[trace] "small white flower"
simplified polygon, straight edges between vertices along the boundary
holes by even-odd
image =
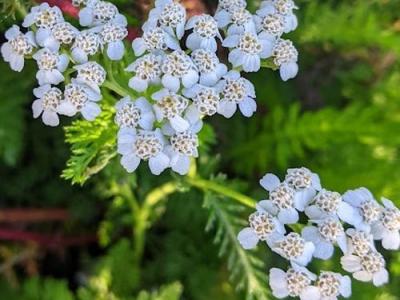
[[[101,86],[104,82],[106,78],[106,72],[102,66],[95,62],[88,62],[83,64],[75,66],[74,65],[74,69],[76,69],[78,73],[76,78],[78,82],[83,83],[87,85],[95,91],[96,93],[101,94],[101,92],[99,86]]]
[[[367,189],[362,187],[362,188],[347,191],[343,196],[343,200],[350,205],[355,208],[358,214],[357,218],[352,219],[355,221],[352,224],[358,229],[368,232],[371,230],[371,226],[378,222],[381,216],[383,209],[374,198],[370,191]]]
[[[217,45],[216,38],[222,39],[218,29],[218,25],[212,16],[204,14],[202,15],[193,16],[191,19],[189,19],[186,25],[186,30],[193,29],[193,31],[188,37],[186,41],[186,45],[190,50],[203,49],[208,50],[213,52],[217,52]]]
[[[123,56],[125,51],[125,47],[123,41],[128,34],[128,31],[126,27],[117,23],[113,22],[109,22],[95,30],[99,30],[99,35],[101,39],[101,45],[107,45],[106,53],[108,57],[112,60],[121,60]]]
[[[132,43],[132,47],[136,56],[140,56],[147,52],[155,52],[157,55],[168,49],[176,50],[180,49],[179,42],[172,36],[163,30],[161,28],[157,27],[144,32],[143,36],[135,39]]]
[[[200,74],[200,84],[207,86],[213,86],[226,74],[228,69],[226,65],[220,62],[218,56],[213,52],[209,50],[199,49],[193,51],[191,55],[192,59]]]
[[[167,119],[174,130],[179,133],[185,131],[189,129],[189,122],[182,117],[183,114],[189,103],[189,100],[181,96],[167,90],[168,89],[164,89],[160,91],[153,94],[152,97],[156,102],[153,106],[156,116],[157,120],[160,121]]]
[[[258,206],[257,211],[249,216],[249,226],[241,230],[238,235],[238,240],[244,249],[251,249],[255,248],[260,241],[265,241],[270,245],[279,239],[281,239],[286,232],[284,227],[277,218],[273,216],[265,210]]]
[[[174,133],[170,138],[170,143],[171,145],[168,150],[170,158],[170,165],[171,169],[181,175],[185,175],[189,172],[190,166],[190,161],[191,157],[198,158],[198,151],[199,143],[197,133],[190,129],[183,132],[178,133]]]
[[[234,10],[239,9],[245,9],[247,5],[246,0],[219,0],[218,3],[217,11],[214,17],[216,19],[219,28],[223,28],[225,27],[232,22],[232,20],[231,15]]]
[[[218,113],[222,115],[227,118],[231,118],[236,111],[238,106],[240,110],[245,117],[251,117],[257,109],[257,105],[255,99],[256,95],[255,93],[255,89],[252,83],[246,79],[240,76],[240,73],[236,71],[229,71],[224,77],[216,86],[217,91],[221,93],[222,96],[218,110]]]
[[[298,67],[297,63],[298,57],[298,52],[291,41],[282,39],[278,39],[275,44],[273,48],[273,53],[274,63],[280,70],[280,75],[283,81],[286,81],[296,76],[298,72]]]
[[[150,170],[155,175],[159,175],[169,166],[170,160],[168,156],[164,152],[164,141],[163,136],[159,129],[152,131],[138,131],[138,134],[134,129],[128,128],[120,129],[118,136],[118,153],[122,154],[121,163],[127,172],[131,173],[135,171],[140,164],[141,160],[148,161]]]
[[[183,37],[185,31],[186,15],[186,9],[179,3],[172,0],[156,0],[155,3],[155,8],[150,11],[148,20],[142,27],[145,32],[159,25],[164,30],[172,36],[176,34],[177,38],[180,39]]]
[[[297,264],[301,266],[306,266],[312,259],[313,254],[315,247],[313,243],[305,241],[299,234],[292,232],[282,238],[272,243],[271,248],[272,250],[291,262]]]
[[[146,90],[150,84],[158,84],[160,81],[160,77],[162,73],[161,69],[162,61],[162,57],[158,55],[152,54],[148,54],[142,57],[141,57],[136,60],[125,69],[125,71],[134,72],[135,76],[130,79],[129,83],[129,87],[139,92],[142,92]]]
[[[245,32],[249,32],[256,33],[256,27],[253,16],[247,9],[238,7],[233,9],[230,15],[229,25],[230,24],[232,24],[228,27],[227,34],[229,35],[238,34],[242,34]]]
[[[272,13],[270,14],[266,14],[256,15],[254,18],[256,25],[257,31],[260,32],[264,32],[269,36],[272,38],[277,38],[281,37],[284,32],[285,28],[285,23],[284,16],[280,14]]]
[[[38,45],[43,46],[41,47],[47,48],[53,51],[58,51],[61,45],[71,45],[75,38],[79,34],[79,30],[67,22],[61,22],[54,25],[51,29],[47,28],[39,28],[36,33],[36,38]]]
[[[184,51],[180,50],[176,50],[164,58],[162,66],[162,70],[164,74],[162,78],[162,83],[164,87],[174,92],[178,92],[182,84],[185,88],[189,88],[196,84],[199,79],[199,75],[197,70],[192,60]]]
[[[307,241],[313,242],[315,246],[315,250],[313,256],[320,259],[326,260],[332,257],[334,250],[334,244],[337,244],[344,253],[348,252],[347,251],[347,240],[345,232],[343,226],[339,220],[335,218],[331,218],[319,221],[316,221],[318,227],[312,226],[308,226],[302,229],[302,237]]]
[[[306,204],[307,206],[315,195],[317,191],[321,190],[321,186],[319,177],[316,173],[312,173],[309,169],[302,167],[300,168],[296,168],[288,169],[285,178],[285,182],[290,186],[296,191],[296,208],[300,211],[304,211]]]
[[[315,287],[311,286],[312,282],[316,280],[317,276],[309,271],[305,268],[300,266],[296,266],[289,268],[286,272],[280,269],[276,268],[270,269],[269,274],[269,284],[272,290],[273,296],[280,299],[288,297],[298,297],[302,300],[315,300],[311,297],[306,297]]]
[[[58,88],[52,87],[48,84],[34,89],[33,92],[38,99],[35,100],[32,105],[33,115],[34,118],[38,118],[41,114],[43,123],[49,126],[55,126],[59,125],[59,117],[57,113],[63,97],[62,92]]]
[[[115,106],[116,108],[115,123],[121,128],[129,128],[134,129],[138,126],[145,130],[152,130],[155,119],[151,104],[143,97],[139,98],[134,101],[128,96],[118,101]]]
[[[126,17],[119,13],[118,8],[113,4],[109,2],[96,0],[94,1],[88,1],[87,6],[80,10],[79,15],[79,21],[81,26],[92,27],[104,24],[110,21],[117,23],[123,26],[127,26],[127,22]]]
[[[71,48],[71,54],[73,59],[78,63],[84,63],[88,61],[88,56],[96,54],[99,49],[100,45],[100,38],[98,34],[94,32],[88,31],[83,31],[78,35],[77,35],[73,44]]]
[[[39,85],[48,84],[58,85],[60,83],[64,81],[64,77],[62,73],[65,71],[68,66],[69,60],[68,56],[65,54],[60,54],[52,51],[46,48],[42,48],[33,55],[33,59],[35,59],[37,63],[39,69],[36,75]]]
[[[223,42],[223,46],[227,47],[232,49],[229,55],[229,62],[231,62],[234,67],[242,66],[245,72],[256,72],[260,69],[261,65],[261,59],[265,59],[271,56],[273,52],[274,41],[264,33],[257,34],[250,32],[246,32],[242,34],[234,34],[227,36]]]
[[[95,119],[101,112],[101,108],[96,102],[101,101],[101,95],[96,93],[90,88],[84,84],[77,83],[73,78],[72,83],[66,85],[64,92],[64,101],[62,101],[58,109],[58,113],[68,116],[73,116],[80,112],[85,119],[91,121]]]
[[[305,210],[306,215],[311,219],[316,220],[322,220],[331,217],[338,217],[343,221],[347,223],[352,225],[357,224],[360,218],[358,214],[354,208],[344,201],[339,193],[323,189],[314,197],[312,205],[308,206]]]
[[[20,28],[14,24],[12,27],[5,32],[5,36],[8,41],[1,46],[1,53],[4,60],[10,64],[10,68],[15,71],[19,72],[23,70],[24,64],[24,59],[26,55],[32,55],[33,52],[36,46],[34,35],[34,33],[30,31],[25,34],[21,33]]]
[[[270,213],[277,216],[280,222],[284,224],[293,224],[297,223],[299,219],[299,215],[296,209],[297,207],[300,211],[305,208],[299,206],[302,204],[296,199],[295,194],[295,190],[288,185],[287,183],[283,182],[281,183],[278,177],[273,174],[267,173],[260,181],[260,185],[269,192],[269,200],[265,200],[261,201],[258,205],[262,207]]]
[[[382,198],[383,205],[385,207],[380,218],[378,222],[372,225],[372,233],[375,240],[382,240],[382,245],[385,249],[390,250],[400,250],[400,210],[388,199]]]
[[[48,3],[45,2],[40,4],[39,6],[32,7],[30,13],[27,14],[22,24],[23,27],[29,27],[33,25],[37,26],[39,28],[46,28],[50,29],[56,24],[64,21],[63,15],[61,10],[56,6],[50,7]]]
[[[372,235],[363,231],[359,231],[352,228],[349,228],[346,232],[346,233],[348,237],[348,254],[354,254],[358,256],[362,256],[365,255],[372,250],[372,251],[376,251]]]
[[[193,103],[188,108],[186,112],[192,114],[194,118],[200,119],[203,115],[211,116],[217,113],[219,106],[220,96],[216,89],[211,87],[204,86],[197,84],[192,87],[193,88],[183,90],[183,95],[191,99],[192,99]]]
[[[375,286],[381,286],[385,284],[389,281],[389,276],[388,272],[385,268],[386,263],[383,257],[379,252],[375,251],[371,251],[366,254],[358,256],[354,255],[346,255],[341,258],[341,264],[343,269],[349,272],[353,273],[353,277],[358,280],[364,282],[368,282],[372,281]]]
[[[322,271],[316,281],[314,289],[309,289],[304,295],[304,300],[335,300],[341,296],[345,298],[349,298],[352,292],[351,287],[351,280],[349,276],[344,276],[338,273]]]
[[[260,8],[257,12],[257,15],[264,16],[273,14],[282,16],[284,19],[284,32],[287,33],[296,29],[298,24],[297,17],[294,15],[293,10],[298,8],[297,7],[292,0],[279,0],[275,1],[262,1]]]

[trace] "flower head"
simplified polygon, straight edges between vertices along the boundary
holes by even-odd
[[[146,90],[150,84],[156,84],[160,82],[160,78],[162,73],[161,69],[162,61],[162,57],[158,55],[152,54],[148,54],[142,57],[141,57],[136,60],[125,69],[126,71],[135,73],[135,76],[131,78],[129,82],[129,86],[133,89],[139,92],[142,92]]]
[[[212,52],[216,52],[217,46],[216,38],[222,39],[219,32],[217,23],[214,18],[209,15],[204,14],[199,16],[193,16],[188,22],[185,29],[193,29],[193,31],[188,37],[186,42],[186,46],[191,50],[202,49],[208,50]]]
[[[193,103],[189,107],[187,111],[194,115],[194,118],[200,119],[200,117],[205,115],[210,116],[214,115],[218,111],[220,99],[220,96],[216,89],[214,88],[197,84],[191,88],[184,90],[183,94],[187,97],[192,99]]]
[[[174,92],[178,92],[182,84],[185,88],[189,88],[198,82],[199,78],[198,72],[191,58],[181,50],[176,50],[164,58],[162,66],[162,70],[164,74],[162,78],[162,83],[164,87]]]
[[[88,27],[92,27],[105,24],[111,21],[121,24],[123,26],[127,26],[127,22],[126,17],[119,13],[118,9],[115,5],[111,3],[106,1],[95,0],[93,1],[87,1],[87,6],[80,10],[79,15],[79,21],[82,26]]]
[[[118,101],[116,105],[116,111],[115,121],[119,128],[126,128],[135,129],[139,126],[145,130],[152,130],[155,119],[151,104],[143,97],[139,98],[134,101],[128,96]]]
[[[159,175],[169,166],[170,160],[167,154],[164,153],[164,145],[165,145],[163,136],[159,129],[152,131],[147,131],[141,130],[137,132],[130,128],[123,128],[118,135],[118,153],[122,154],[121,163],[124,168],[130,173],[136,170],[142,160],[148,161],[150,170],[155,175]]]
[[[359,281],[368,282],[372,281],[375,286],[380,286],[388,282],[389,278],[389,274],[385,267],[386,263],[382,255],[376,251],[372,250],[366,254],[362,255],[354,255],[350,254],[346,255],[341,258],[341,264],[344,270],[348,271],[353,273],[353,277]]]
[[[150,11],[148,20],[142,27],[144,31],[146,31],[152,28],[159,26],[171,35],[176,35],[178,39],[181,39],[184,35],[186,19],[186,9],[179,3],[172,0],[159,0],[155,2],[155,7]]]
[[[300,266],[295,266],[288,269],[286,272],[280,269],[276,268],[270,269],[269,274],[269,284],[272,290],[273,295],[277,298],[296,297],[300,297],[301,300],[307,300],[308,298],[304,296],[311,291],[309,290],[312,289],[312,281],[316,280],[317,276],[309,271],[305,268]]]
[[[79,30],[67,22],[61,22],[56,24],[51,28],[39,28],[36,33],[36,40],[39,45],[45,48],[47,48],[53,51],[58,51],[61,45],[71,45],[74,40],[79,33]]]
[[[80,65],[74,66],[78,73],[77,72],[77,77],[76,77],[78,82],[84,83],[90,87],[96,92],[99,94],[101,94],[99,87],[103,84],[106,78],[106,72],[102,66],[95,62],[87,62],[87,63]]]
[[[33,93],[38,99],[35,100],[32,105],[33,114],[34,118],[38,118],[41,114],[43,123],[49,126],[57,126],[59,123],[58,110],[60,105],[63,98],[63,94],[58,88],[52,87],[48,84],[47,84],[34,89]]]
[[[83,31],[77,36],[76,36],[75,40],[71,48],[71,53],[72,57],[76,62],[80,63],[84,63],[88,61],[89,55],[93,55],[97,53],[99,49],[100,45],[100,38],[98,34],[94,32],[88,31]]]
[[[47,84],[51,84],[56,85],[64,81],[64,77],[62,73],[66,70],[69,62],[69,57],[65,54],[60,54],[52,51],[46,48],[42,48],[33,55],[33,57],[36,61],[39,69],[36,75],[37,80],[38,78],[39,85]]]
[[[227,73],[227,66],[219,61],[217,55],[213,52],[209,50],[199,49],[192,52],[191,57],[200,74],[200,85],[213,86]]]
[[[37,6],[32,7],[30,13],[27,14],[22,25],[24,27],[29,27],[33,25],[37,26],[39,28],[46,28],[50,29],[58,23],[63,22],[64,20],[61,10],[56,6],[50,7],[48,3],[44,2]]]
[[[297,75],[298,69],[297,61],[298,59],[298,52],[291,41],[283,39],[278,39],[275,44],[273,48],[273,57],[275,65],[279,67],[282,80],[286,81],[289,79],[293,78]]]
[[[313,254],[315,247],[313,243],[305,240],[297,233],[292,232],[282,238],[276,241],[272,244],[271,249],[280,255],[284,258],[292,262],[302,266],[306,266],[312,259]]]
[[[246,79],[240,76],[240,73],[236,71],[229,71],[223,78],[216,86],[217,91],[221,93],[221,99],[220,104],[217,112],[227,118],[231,118],[236,111],[238,106],[244,116],[249,117],[253,115],[256,110],[257,106],[256,102],[254,99],[256,96],[254,87],[252,83]]]
[[[145,52],[149,52],[159,54],[168,49],[176,50],[180,49],[179,42],[172,36],[160,28],[156,27],[148,30],[144,32],[143,36],[135,39],[132,43],[132,47],[136,56],[142,56]]]
[[[107,56],[112,60],[121,60],[123,56],[125,51],[125,47],[123,41],[128,34],[128,31],[126,27],[115,22],[109,22],[104,25],[98,28],[102,46],[103,45],[107,45]]]
[[[96,103],[101,100],[101,95],[96,93],[90,88],[86,84],[77,83],[74,79],[71,84],[66,85],[64,92],[64,101],[62,101],[59,107],[58,112],[61,114],[69,116],[73,116],[80,112],[85,119],[91,121],[95,119],[101,112],[100,106]]]
[[[315,284],[316,290],[312,291],[311,290],[305,295],[305,299],[329,299],[336,300],[339,296],[343,296],[345,298],[349,298],[351,295],[351,281],[349,276],[344,276],[338,273],[323,271],[318,277]],[[318,295],[318,298],[313,298]]]
[[[358,256],[362,256],[365,255],[372,250],[374,251],[376,250],[374,245],[373,236],[370,234],[363,231],[356,230],[352,228],[349,228],[346,232],[346,233],[348,237],[348,253],[350,254],[354,254]]]

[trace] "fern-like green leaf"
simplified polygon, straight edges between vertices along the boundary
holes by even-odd
[[[269,293],[267,286],[267,277],[263,261],[257,257],[255,253],[251,251],[245,251],[237,241],[237,235],[240,230],[247,225],[243,219],[239,217],[244,210],[244,206],[227,198],[212,192],[205,192],[204,207],[209,210],[209,218],[206,230],[215,230],[215,242],[220,245],[219,256],[227,256],[228,268],[231,273],[231,279],[235,284],[238,290],[244,290],[247,300],[255,299],[258,300],[264,300],[268,299]],[[221,178],[214,180],[219,180],[226,185]]]
[[[66,179],[71,180],[73,184],[77,183],[84,184],[86,180],[106,167],[109,161],[116,156],[116,143],[117,129],[112,119],[114,114],[114,109],[110,106],[104,105],[102,113],[93,121],[80,120],[74,121],[72,125],[65,128],[66,136],[66,140],[71,146],[71,156],[67,163],[67,167],[63,172],[62,177]]]
[[[137,300],[179,300],[181,296],[183,289],[182,285],[178,282],[177,282],[162,286],[159,291],[151,292],[144,291],[140,292],[137,298]]]

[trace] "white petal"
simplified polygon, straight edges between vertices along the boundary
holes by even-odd
[[[294,224],[298,222],[299,220],[299,215],[297,211],[293,208],[288,208],[290,209],[282,209],[278,214],[278,220],[284,224]]]
[[[197,72],[193,70],[190,70],[187,74],[182,77],[182,83],[186,89],[191,87],[198,82],[199,78],[199,76]]]
[[[254,230],[248,227],[240,231],[237,237],[238,240],[244,249],[252,249],[256,247],[259,241],[259,239],[257,235],[254,231]]]
[[[295,208],[300,211],[303,212],[308,204],[311,202],[314,197],[316,193],[314,189],[310,188],[309,189],[305,189],[301,191],[296,192],[294,200]]]
[[[351,284],[351,280],[349,276],[342,276],[340,280],[340,284],[339,291],[342,296],[346,298],[348,298],[350,297],[352,293]]]
[[[235,67],[237,67],[241,65],[243,65],[245,56],[242,51],[238,49],[233,49],[229,54],[228,59],[231,64]]]
[[[50,126],[54,127],[59,125],[59,118],[56,112],[46,111],[47,110],[43,111],[42,117],[43,123],[49,126]]]
[[[169,120],[172,127],[173,128],[179,133],[185,131],[189,128],[190,125],[189,122],[180,116],[176,115],[178,116],[176,116]]]
[[[63,101],[59,106],[57,110],[58,113],[63,115],[70,116],[70,117],[75,115],[77,112],[77,111],[74,105],[71,103],[67,101]]]
[[[68,67],[69,59],[67,55],[65,54],[61,54],[59,57],[59,61],[57,67],[60,72],[64,72],[67,68]]]
[[[347,254],[348,249],[347,244],[347,238],[345,233],[343,233],[338,236],[336,241],[339,247],[345,255],[346,252]]]
[[[80,25],[85,27],[88,26],[92,25],[92,24],[94,20],[94,14],[92,9],[88,7],[84,7],[86,8],[81,9],[79,13],[79,19]]]
[[[347,203],[343,201],[338,205],[338,207],[337,214],[341,220],[342,220],[347,223],[353,225],[362,222],[362,218],[360,214],[351,206]]]
[[[333,256],[334,251],[334,247],[331,243],[321,240],[320,242],[315,245],[314,257],[324,260],[327,260]]]
[[[272,268],[269,273],[269,284],[272,290],[273,295],[278,298],[284,298],[288,296],[289,295],[289,291],[287,285],[286,277],[286,273],[285,272],[281,270],[276,268]]]
[[[174,92],[178,92],[178,91],[180,87],[180,80],[176,77],[167,74],[163,76],[162,81],[163,86]]]
[[[253,115],[257,108],[257,105],[255,100],[251,98],[248,97],[239,103],[239,108],[242,113],[245,117],[250,117]]]
[[[141,56],[147,49],[147,47],[143,39],[144,38],[135,38],[137,39],[133,40],[132,45],[133,51],[134,49],[135,56]]]
[[[148,87],[148,81],[146,80],[144,80],[136,76],[134,77],[132,77],[129,81],[129,87],[138,92],[144,92]]]
[[[312,259],[315,248],[314,244],[311,242],[306,242],[305,245],[303,254],[292,261],[302,266],[306,266]]]
[[[237,46],[238,46],[240,40],[240,36],[238,35],[231,35],[227,37],[226,37],[223,42],[222,45],[225,47],[229,48],[233,48]]]
[[[20,30],[18,26],[17,25],[13,25],[12,27],[8,29],[5,33],[5,36],[7,40],[11,40],[15,38],[20,34]]]
[[[365,271],[359,271],[354,273],[353,272],[353,277],[358,280],[363,282],[367,282],[372,281],[373,277],[373,275],[372,274]]]
[[[72,58],[73,58],[75,62],[80,63],[84,63],[88,61],[88,56],[82,49],[78,48],[73,48],[71,52]]]
[[[322,189],[319,176],[317,175],[319,174],[314,173],[313,172],[311,177],[312,179],[312,185],[315,190],[320,191]]]
[[[4,61],[9,62],[11,58],[11,57],[14,53],[12,48],[10,44],[8,43],[4,43],[1,47],[1,53],[3,57]]]
[[[182,155],[179,155],[176,160],[175,160],[173,165],[171,165],[172,170],[176,172],[181,175],[185,175],[189,172],[190,164],[190,157]]]
[[[313,226],[307,226],[305,227],[304,227],[301,234],[304,240],[305,239],[307,241],[315,242],[320,240],[320,235],[317,227]]]
[[[389,274],[387,270],[383,268],[378,272],[374,274],[373,275],[373,284],[378,287],[379,286],[381,286],[389,282]]]
[[[121,164],[129,174],[135,171],[139,165],[141,160],[137,156],[133,154],[128,154],[130,155],[126,155],[122,156],[121,160]]]
[[[107,54],[110,59],[116,61],[121,60],[124,54],[125,50],[124,43],[121,41],[116,41],[108,44],[107,50]]]
[[[149,167],[153,175],[160,175],[169,165],[170,161],[168,156],[162,152],[161,151],[158,155],[149,159]]]
[[[225,27],[230,23],[231,19],[231,17],[229,13],[225,10],[221,10],[215,14],[214,17],[218,24],[219,29],[220,28]]]
[[[24,56],[13,53],[13,55],[11,55],[9,59],[10,67],[13,70],[19,72],[21,72],[24,66]]]
[[[285,63],[280,66],[280,75],[283,81],[286,81],[293,78],[297,75],[299,69],[297,64],[296,62],[292,62],[290,63]]]
[[[35,100],[32,105],[33,116],[34,118],[38,118],[43,111],[42,101],[40,100]]]
[[[260,181],[260,185],[269,192],[272,191],[280,185],[280,179],[275,175],[271,173],[267,173]]]
[[[246,55],[244,56],[243,57],[243,70],[246,72],[255,72],[259,71],[261,64],[260,56],[258,55]]]
[[[400,246],[400,235],[399,231],[385,231],[383,234],[382,245],[385,249],[390,250],[399,250]]]
[[[341,258],[341,264],[343,269],[348,272],[356,272],[362,269],[361,263],[361,259],[357,256],[353,255],[346,255]]]
[[[317,287],[313,286],[308,286],[301,292],[300,297],[301,300],[319,300],[321,299],[321,295],[319,290]]]
[[[231,118],[233,116],[237,109],[237,104],[229,101],[224,100],[226,101],[221,101],[219,106],[218,109],[218,113],[222,115],[227,118]]]
[[[52,33],[50,29],[44,28],[39,28],[36,33],[36,40],[39,45],[43,47],[45,46],[45,42],[47,39],[52,38]]]
[[[195,33],[191,33],[188,37],[186,41],[186,45],[188,49],[195,50],[199,48],[200,48],[201,38]]]
[[[386,198],[382,197],[381,202],[382,200],[383,205],[387,208],[392,209],[397,209],[397,208],[392,201]]]
[[[95,119],[101,112],[99,105],[93,102],[88,102],[83,108],[81,111],[82,116],[87,120],[91,121]]]
[[[276,215],[277,215],[279,211],[278,207],[273,204],[272,201],[268,200],[263,200],[259,202],[256,205],[257,210],[266,211],[271,214],[275,216]]]
[[[317,206],[315,205],[311,205],[307,207],[306,206],[305,210],[304,210],[307,216],[308,217],[313,220],[320,220],[326,217],[326,214]]]
[[[154,122],[155,122],[155,117],[153,113],[152,112],[148,112],[143,114],[142,114],[141,118],[139,122],[139,124],[143,129],[148,130],[152,130]]]

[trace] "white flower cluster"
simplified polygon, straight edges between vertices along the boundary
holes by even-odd
[[[119,60],[123,57],[125,50],[122,40],[127,36],[127,23],[125,17],[121,15],[115,5],[108,2],[97,0],[88,1],[74,1],[75,6],[84,5],[80,12],[80,24],[88,28],[81,31],[64,20],[62,12],[57,6],[51,7],[46,3],[33,7],[24,20],[22,26],[29,29],[27,33],[22,33],[17,25],[13,25],[6,33],[7,42],[2,45],[1,52],[4,60],[10,64],[11,69],[19,72],[23,70],[25,58],[32,58],[36,61],[38,69],[36,76],[39,86],[34,90],[34,94],[37,98],[32,105],[34,118],[41,116],[44,123],[50,126],[57,126],[59,122],[59,115],[73,116],[80,112],[85,119],[92,120],[100,114],[100,106],[96,103],[102,99],[100,88],[106,78],[106,73],[102,66],[94,61],[89,61],[89,57],[105,49],[108,57],[112,60]],[[63,91],[56,86],[61,84],[65,87]],[[76,64],[68,70],[69,62]],[[76,73],[75,78],[70,79],[71,73]]]
[[[344,276],[338,273],[323,271],[318,276],[305,269],[313,257],[318,259],[327,260],[332,257],[336,245],[343,253],[341,264],[345,271],[352,273],[354,279],[365,282],[372,282],[376,287],[388,283],[389,277],[384,256],[377,251],[373,240],[382,241],[383,248],[390,250],[400,250],[400,211],[390,200],[383,198],[382,205],[376,201],[371,193],[365,187],[348,191],[342,195],[336,192],[327,190],[321,187],[318,175],[303,167],[295,169],[289,169],[283,182],[276,176],[272,174],[266,174],[260,181],[261,186],[269,192],[269,199],[260,201],[256,206],[256,210],[249,218],[249,226],[238,233],[238,241],[246,249],[253,249],[260,241],[264,241],[272,250],[290,262],[290,268],[286,271],[275,268],[271,268],[269,276],[270,286],[274,296],[278,298],[293,297],[299,297],[304,300],[336,299],[341,296],[347,298],[351,296],[351,281],[349,276]],[[299,213],[304,213],[308,220],[307,224],[303,225],[299,224]],[[302,226],[301,234],[291,230],[287,232],[291,224],[296,224],[296,228]]]
[[[142,160],[148,161],[152,173],[159,174],[168,167],[182,175],[189,171],[191,157],[198,157],[198,138],[197,133],[201,130],[203,117],[219,114],[229,119],[239,109],[244,116],[249,117],[253,115],[257,108],[255,89],[250,81],[241,76],[240,71],[255,72],[260,69],[261,59],[270,58],[278,62],[284,80],[294,77],[298,69],[293,67],[297,60],[297,53],[293,46],[283,46],[290,41],[281,40],[281,34],[295,29],[297,22],[292,12],[295,7],[292,1],[265,1],[255,16],[246,10],[247,1],[220,1],[215,18],[207,14],[197,15],[188,19],[185,8],[176,0],[156,0],[154,8],[150,11],[148,19],[143,26],[143,35],[133,41],[132,46],[137,59],[125,69],[133,74],[128,85],[139,95],[137,99],[123,98],[117,105],[117,115],[116,122],[120,128],[118,138],[119,152],[122,156],[121,163],[128,172],[133,172]],[[271,33],[263,17],[277,18],[282,19],[282,31]],[[230,69],[217,56],[218,45],[232,49],[228,58],[234,69]]]

